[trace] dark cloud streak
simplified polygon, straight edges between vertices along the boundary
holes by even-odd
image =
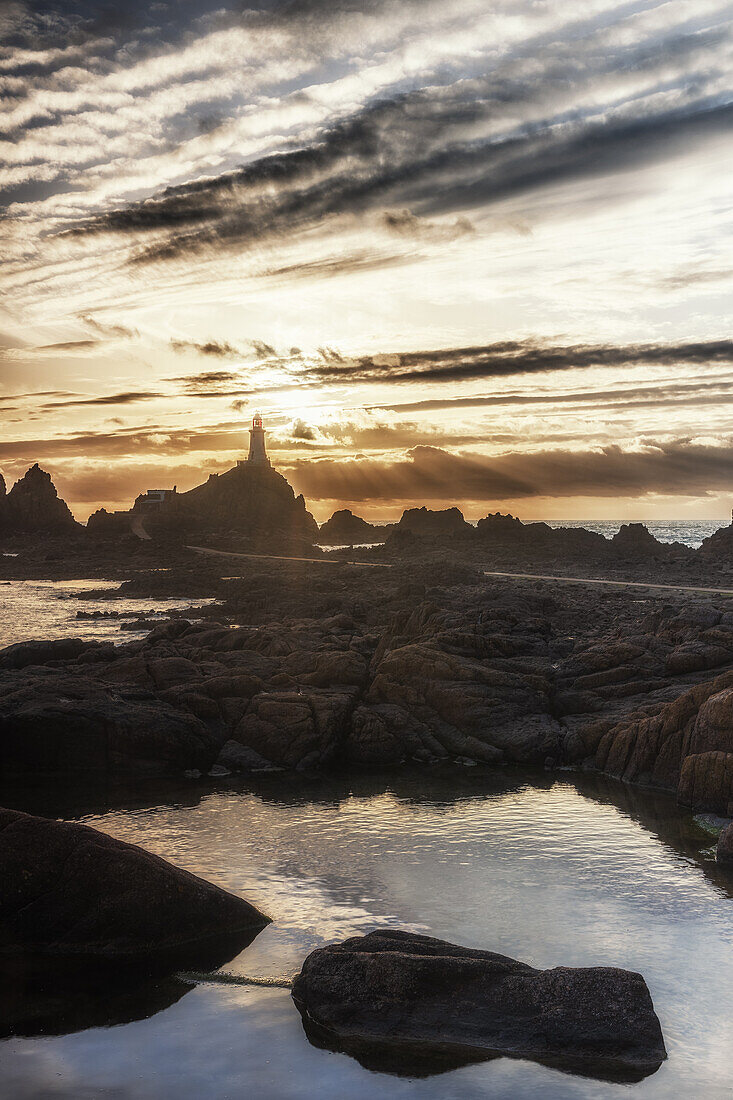
[[[134,404],[164,397],[165,395],[159,392],[145,391],[131,391],[114,394],[73,400],[56,401],[43,404],[42,409],[49,410],[60,408],[113,405],[113,406]]]
[[[313,366],[310,372],[322,381],[339,382],[417,382],[444,383],[603,367],[616,368],[733,365],[733,339],[716,340],[667,344],[600,345],[545,345],[532,341],[505,341],[483,346],[367,356],[356,359],[323,362]]]
[[[690,76],[669,107],[664,96],[658,106],[652,97],[633,112],[623,103],[604,111],[590,107],[536,117],[533,122],[515,122],[525,109],[539,111],[572,82],[582,87],[625,72],[646,70],[650,81],[672,60],[704,58],[706,50],[725,41],[726,29],[683,35],[603,52],[588,47],[587,56],[578,43],[544,45],[485,77],[414,90],[370,103],[352,115],[323,128],[308,144],[260,157],[232,172],[168,188],[158,195],[100,215],[74,228],[71,233],[119,232],[134,235],[155,232],[159,237],[134,254],[135,263],[165,260],[207,247],[217,250],[232,244],[248,247],[264,239],[345,214],[352,215],[398,203],[402,211],[384,214],[387,229],[419,237],[425,224],[416,214],[441,215],[458,212],[554,184],[635,169],[686,149],[699,138],[729,134],[733,120],[733,103],[709,90],[716,86],[703,69]],[[464,232],[470,224],[459,220],[453,227],[429,227],[432,233]],[[487,125],[493,133],[477,137]]]
[[[405,460],[394,462],[374,459],[340,462],[311,460],[291,465],[288,474],[307,498],[360,502],[369,501],[395,502],[437,500],[497,501],[520,498],[589,496],[598,497],[641,496],[650,493],[705,496],[717,492],[727,492],[733,479],[733,445],[698,445],[683,439],[631,451],[614,445],[592,450],[545,450],[530,452],[510,452],[495,456],[448,452],[434,447],[420,446],[413,449]]]

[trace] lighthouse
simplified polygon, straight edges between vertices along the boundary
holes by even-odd
[[[264,466],[270,466],[270,462],[267,456],[265,444],[265,432],[263,427],[262,418],[259,413],[255,413],[250,431],[250,443],[248,459],[249,464]]]

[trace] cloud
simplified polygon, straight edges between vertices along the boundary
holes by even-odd
[[[287,471],[299,490],[309,499],[321,500],[402,502],[440,500],[502,501],[534,497],[598,497],[641,496],[651,493],[704,496],[729,489],[733,472],[733,447],[730,443],[709,445],[680,440],[627,450],[614,445],[592,450],[540,450],[532,452],[513,451],[495,456],[450,452],[425,445],[413,448],[403,460],[391,461],[360,456],[351,461],[313,460],[293,463]]]
[[[57,390],[50,391],[35,391],[24,393],[16,393],[4,395],[0,395],[0,402],[4,403],[13,401],[22,402],[35,402],[41,398],[71,398],[79,395],[67,391]]]
[[[41,345],[29,350],[33,352],[52,352],[75,351],[87,350],[98,346],[99,341],[92,339],[84,339],[86,340],[67,341],[54,343],[46,345]]]
[[[406,208],[398,211],[385,211],[381,217],[381,223],[390,233],[411,239],[435,241],[448,241],[475,234],[476,230],[474,224],[465,216],[461,216],[451,223],[436,223],[417,216],[410,210]]]
[[[54,401],[45,404],[41,407],[48,410],[60,408],[73,407],[117,405],[129,405],[160,398],[165,396],[159,392],[149,391],[130,391],[109,395],[69,400]]]
[[[724,375],[713,380],[690,382],[666,381],[653,385],[629,387],[619,386],[609,389],[555,391],[548,393],[511,392],[491,395],[480,394],[381,404],[367,407],[369,412],[426,412],[467,408],[488,408],[506,406],[524,407],[541,406],[566,411],[568,406],[590,405],[604,408],[654,408],[677,404],[687,407],[695,405],[720,405],[733,403],[733,379]]]
[[[230,384],[241,380],[241,375],[228,371],[204,371],[196,374],[171,378],[170,382],[182,384],[188,393],[195,392],[199,395],[201,391],[207,392],[213,389],[216,393],[223,384]]]
[[[244,353],[226,341],[211,340],[203,342],[174,338],[169,341],[172,349],[177,352],[194,352],[200,355],[221,358],[241,358]]]
[[[602,367],[627,368],[657,366],[708,366],[712,364],[733,364],[733,339],[661,344],[603,345],[552,345],[529,340],[519,341],[503,341],[483,346],[383,354],[347,359],[331,349],[325,349],[331,354],[322,356],[324,361],[311,367],[311,371],[322,380],[346,382],[452,382]]]
[[[714,72],[697,71],[695,81],[680,85],[675,95],[659,94],[661,74],[672,66],[695,61],[726,42],[728,30],[717,29],[607,47],[602,53],[600,32],[570,42],[538,43],[484,75],[383,96],[321,126],[306,144],[287,143],[280,151],[259,156],[239,168],[165,189],[161,193],[90,218],[73,228],[72,233],[156,234],[132,256],[137,263],[168,259],[206,248],[244,247],[339,216],[358,215],[398,202],[397,212],[383,215],[383,224],[394,233],[417,235],[468,233],[470,224],[462,213],[452,227],[436,227],[422,218],[458,213],[557,184],[631,171],[689,151],[695,141],[728,135],[733,119],[733,106],[720,91]],[[621,93],[600,105],[592,92],[595,83],[601,89],[630,76],[648,81],[646,92],[630,103]],[[572,86],[577,94],[571,110],[566,95]]]
[[[248,436],[240,420],[201,428],[171,428],[162,432],[159,427],[136,427],[115,432],[90,432],[51,437],[42,437],[5,441],[0,441],[0,460],[34,461],[51,458],[79,458],[83,457],[108,458],[138,458],[143,454],[178,455],[196,452],[224,452],[236,455],[248,450]]]
[[[263,359],[272,357],[276,357],[277,353],[271,345],[262,341],[256,340],[252,340],[251,343],[253,350],[258,357]]]
[[[138,330],[118,323],[112,324],[106,323],[95,318],[88,314],[80,314],[80,318],[87,326],[100,335],[109,339],[131,339],[140,336]]]
[[[336,255],[269,268],[260,273],[260,277],[293,279],[300,278],[324,278],[347,275],[401,265],[415,260],[415,254],[389,253],[383,250],[365,250],[343,255]]]
[[[317,438],[317,434],[314,428],[301,419],[297,419],[293,421],[290,430],[290,437],[296,440],[312,441]]]

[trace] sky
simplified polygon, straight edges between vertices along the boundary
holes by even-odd
[[[396,519],[405,506],[460,507],[471,520],[498,510],[529,519],[728,519],[733,501],[733,190],[731,170],[733,4],[712,0],[584,0],[272,0],[94,3],[87,0],[1,0],[0,13],[0,467],[9,485],[35,460],[48,470],[79,520],[100,506],[122,509],[149,487],[189,488],[246,455],[252,414],[263,414],[271,458],[320,521],[344,505],[372,521]]]

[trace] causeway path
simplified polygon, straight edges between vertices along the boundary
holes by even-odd
[[[535,580],[560,583],[577,584],[658,590],[674,592],[684,592],[733,596],[733,589],[675,584],[663,584],[648,582],[562,576],[556,575],[539,575],[527,573],[517,573],[483,570],[485,576],[519,579]]]
[[[151,541],[151,537],[145,527],[143,517],[139,515],[133,515],[131,523],[131,531],[141,540]]]
[[[733,589],[729,588],[672,584],[663,584],[651,582],[538,574],[483,570],[485,576],[517,580],[531,580],[564,584],[578,584],[670,592],[705,594],[733,597]],[[316,564],[329,564],[357,566],[368,568],[392,568],[393,563],[352,561],[344,559],[326,558],[297,557],[263,554],[231,552],[196,546],[188,546],[187,548],[199,553],[233,559],[270,560],[288,562],[306,562]]]
[[[324,564],[339,565],[343,564],[361,566],[368,568],[391,568],[391,563],[373,562],[359,562],[342,559],[302,557],[220,551],[210,548],[189,545],[185,548],[202,554],[211,555],[234,559],[244,559],[267,560],[289,562],[306,562],[316,564]]]

